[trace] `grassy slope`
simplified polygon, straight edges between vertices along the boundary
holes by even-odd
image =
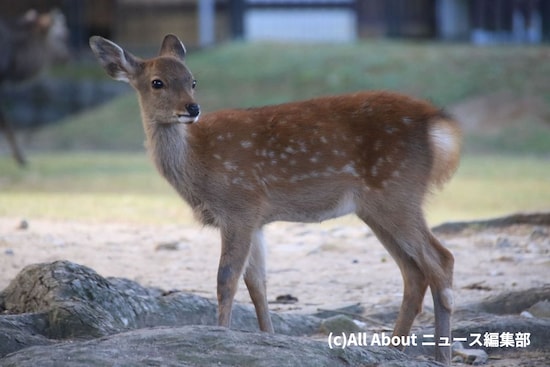
[[[349,92],[367,89],[392,89],[431,100],[439,106],[446,107],[470,97],[511,90],[520,95],[537,95],[550,103],[550,47],[507,46],[482,48],[468,45],[454,45],[427,43],[366,42],[350,45],[230,44],[206,51],[189,53],[188,64],[198,81],[197,99],[205,112],[223,108],[250,107],[309,98],[316,96]],[[130,94],[114,101],[110,104],[68,119],[64,123],[53,127],[36,138],[47,142],[47,146],[55,148],[141,150],[143,138],[136,98]],[[535,142],[550,150],[546,141],[550,140],[550,130],[537,131]],[[499,151],[499,141],[472,139],[473,144],[488,146],[491,151]],[[508,143],[513,149],[522,148]]]
[[[58,153],[32,156],[33,165],[24,171],[19,170],[7,159],[0,159],[0,172],[4,173],[0,182],[0,216],[31,218],[37,217],[57,219],[81,219],[91,221],[125,221],[151,223],[176,223],[189,222],[191,218],[190,212],[173,191],[158,175],[144,153],[76,153],[69,155]],[[449,220],[460,220],[500,215],[521,210],[548,210],[550,201],[550,170],[542,168],[548,165],[548,159],[531,157],[506,157],[489,155],[479,157],[465,156],[456,176],[444,190],[435,194],[428,202],[427,211],[429,220],[433,224]]]
[[[540,95],[550,102],[550,63],[546,62],[550,53],[549,48],[507,47],[478,48],[464,45],[448,45],[369,42],[356,45],[325,45],[305,46],[232,44],[190,55],[188,63],[199,82],[197,97],[205,111],[228,107],[247,107],[330,94],[377,88],[398,90],[432,100],[442,106],[450,105],[464,98],[504,90],[513,90],[520,94]],[[99,108],[83,113],[41,133],[37,138],[60,152],[56,153],[37,153],[31,157],[32,165],[28,170],[19,171],[6,156],[0,157],[0,215],[29,218],[40,217],[60,219],[110,220],[161,223],[180,223],[190,218],[189,212],[165,183],[159,178],[143,152],[143,136],[135,96],[127,95]],[[491,216],[521,210],[541,210],[550,208],[550,175],[548,155],[550,151],[550,129],[537,127],[534,131],[528,123],[528,132],[524,136],[511,130],[492,138],[467,136],[467,147],[482,145],[490,154],[481,156],[467,153],[455,178],[443,191],[430,200],[428,207],[430,222]],[[84,149],[104,152],[88,153],[80,151],[67,154],[66,149]],[[138,153],[105,153],[111,149],[140,151]],[[528,153],[538,153],[538,159]]]

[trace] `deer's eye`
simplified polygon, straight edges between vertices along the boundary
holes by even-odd
[[[196,89],[195,88],[197,84],[197,81],[195,80],[193,80],[192,83],[192,89]]]
[[[160,89],[164,87],[164,83],[160,80],[158,79],[154,79],[151,83],[152,88],[155,89]]]

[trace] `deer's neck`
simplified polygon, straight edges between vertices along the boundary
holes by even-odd
[[[144,122],[147,148],[151,156],[154,163],[161,174],[178,192],[191,206],[195,206],[199,204],[198,200],[193,190],[197,183],[195,181],[197,176],[195,172],[197,168],[193,161],[194,154],[189,147],[189,138],[186,130],[186,126],[179,124],[168,124],[148,123]]]
[[[188,146],[187,137],[182,125],[170,124],[163,124],[151,123],[146,126],[145,130],[147,141],[147,146],[150,153],[156,166],[167,179],[172,182],[167,176],[177,176],[185,166],[186,162],[187,144]]]

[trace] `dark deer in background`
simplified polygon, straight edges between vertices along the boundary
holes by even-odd
[[[261,331],[273,332],[266,294],[266,276],[262,229],[265,224],[275,221],[315,222],[354,213],[370,227],[398,264],[404,281],[404,296],[394,331],[395,336],[407,336],[416,316],[421,311],[425,292],[430,287],[433,299],[435,318],[435,338],[438,342],[449,340],[452,305],[453,256],[432,234],[425,221],[422,206],[428,191],[450,179],[459,162],[461,136],[457,122],[427,102],[390,92],[371,91],[258,108],[224,110],[202,115],[194,96],[195,80],[184,62],[186,50],[175,36],[169,35],[164,38],[159,57],[146,60],[134,56],[111,41],[96,36],[90,39],[91,48],[109,75],[117,80],[128,82],[137,90],[148,149],[159,171],[193,209],[197,217],[203,224],[220,228],[222,246],[217,278],[218,325],[230,327],[233,300],[242,275],[256,310]],[[442,345],[436,348],[436,360],[450,364],[450,346]]]
[[[45,68],[53,63],[66,61],[69,57],[68,38],[68,31],[64,15],[58,10],[53,10],[47,13],[38,14],[35,10],[30,10],[13,24],[0,21],[0,83],[5,87],[10,83],[16,83],[28,80],[36,76]],[[25,164],[25,158],[17,143],[13,127],[4,114],[0,104],[0,128],[4,133],[12,151],[13,156],[20,166]]]

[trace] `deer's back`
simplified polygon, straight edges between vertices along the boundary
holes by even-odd
[[[420,202],[430,183],[430,172],[434,164],[434,149],[429,132],[433,125],[445,119],[442,113],[431,104],[398,94],[386,92],[362,92],[349,95],[319,98],[313,100],[242,110],[224,110],[202,116],[198,123],[187,126],[193,153],[205,171],[202,176],[208,178],[199,189],[208,191],[199,197],[226,203],[233,200],[237,209],[241,205],[243,210],[253,202],[267,220],[317,221],[355,211],[355,197],[368,194],[382,199],[390,191],[395,195],[409,196],[412,201]]]
[[[340,171],[373,187],[378,187],[396,171],[396,167],[405,165],[413,159],[418,170],[423,164],[428,171],[433,152],[430,146],[428,130],[433,122],[444,117],[441,112],[429,103],[398,94],[386,92],[364,92],[349,95],[319,98],[313,100],[242,110],[224,110],[204,115],[197,124],[189,126],[191,134],[195,139],[197,149],[202,149],[201,156],[213,170],[224,172],[245,170],[259,178],[275,177],[288,182],[298,181],[310,173],[328,174],[332,171]]]

